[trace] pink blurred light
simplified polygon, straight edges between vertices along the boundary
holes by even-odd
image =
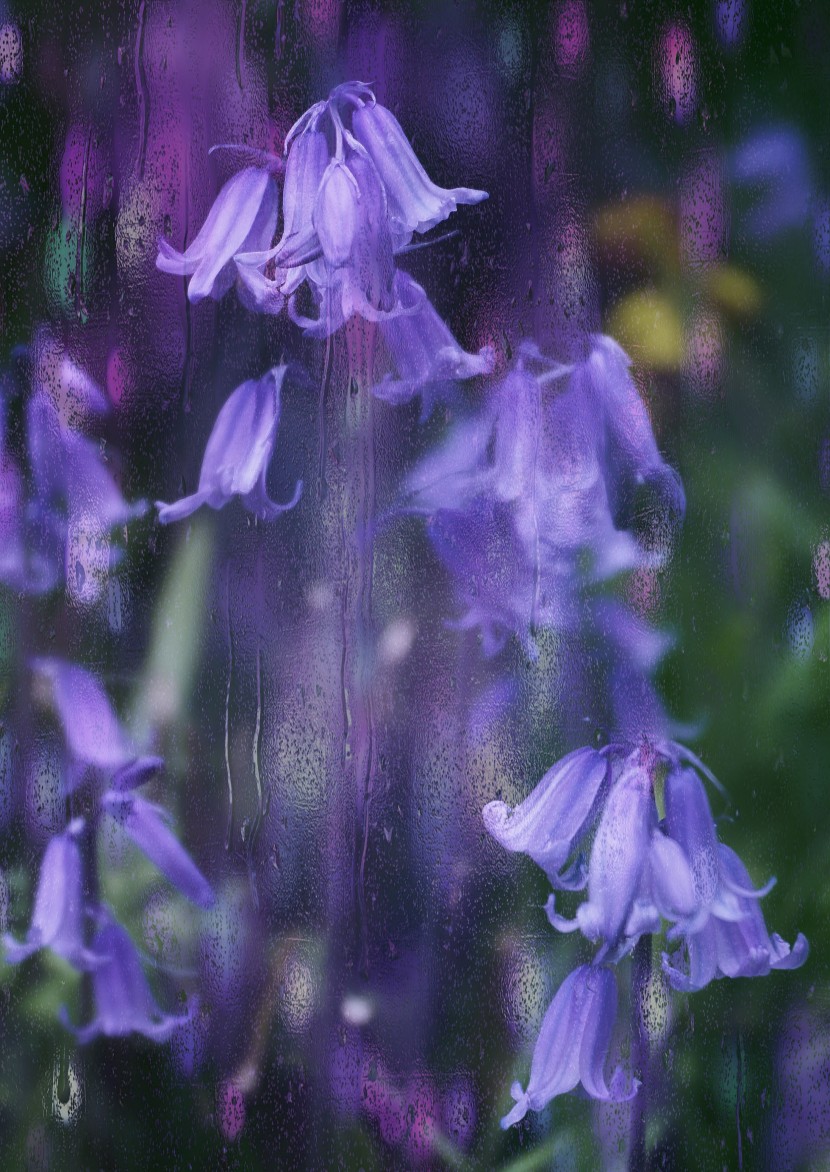
[[[680,21],[673,21],[664,28],[659,38],[657,48],[657,65],[661,97],[671,118],[680,125],[688,124],[695,110],[697,94],[697,55],[693,37],[688,27]]]
[[[590,44],[590,33],[584,0],[561,0],[554,12],[554,54],[557,67],[564,72],[575,74],[581,73],[588,56]]]

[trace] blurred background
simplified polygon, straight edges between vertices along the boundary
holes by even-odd
[[[142,950],[160,1001],[197,987],[201,1006],[190,1025],[161,1046],[137,1036],[78,1046],[56,1017],[78,994],[71,969],[46,955],[0,973],[0,1161],[5,1168],[627,1168],[627,1113],[568,1096],[507,1134],[498,1129],[513,1078],[524,1078],[541,1017],[561,979],[583,955],[578,942],[552,933],[541,910],[549,890],[540,871],[485,837],[480,809],[496,796],[517,802],[592,720],[568,704],[567,649],[551,637],[531,663],[517,646],[488,662],[471,634],[449,629],[453,591],[419,524],[410,518],[379,529],[369,587],[354,532],[395,503],[404,473],[482,393],[474,383],[421,424],[417,406],[349,405],[357,331],[326,346],[303,338],[288,320],[248,315],[234,296],[190,306],[183,282],[155,270],[158,237],[188,243],[239,160],[210,146],[237,142],[281,153],[285,133],[305,108],[346,78],[372,82],[437,183],[487,189],[489,201],[455,215],[457,236],[404,259],[466,349],[492,344],[503,369],[524,337],[566,360],[587,329],[611,333],[628,351],[662,451],[683,477],[688,500],[684,534],[668,570],[639,572],[615,586],[637,613],[675,638],[658,678],[667,709],[728,790],[720,836],[741,854],[757,884],[777,875],[764,915],[788,941],[803,930],[813,950],[801,971],[714,984],[690,998],[655,989],[646,1143],[650,1168],[821,1168],[830,1163],[830,820],[827,797],[830,618],[830,334],[830,190],[826,106],[830,75],[830,8],[813,1],[366,3],[344,0],[36,4],[0,0],[0,361],[11,372],[24,345],[41,364],[66,353],[104,390],[114,409],[102,439],[127,499],[171,500],[193,489],[215,414],[233,387],[289,356],[312,376],[287,389],[270,487],[279,500],[303,477],[301,504],[273,525],[257,524],[237,505],[162,531],[151,513],[130,526],[123,559],[106,574],[83,547],[65,586],[36,600],[0,590],[0,926],[20,934],[28,919],[40,857],[63,807],[53,735],[29,715],[28,657],[61,654],[98,672],[132,733],[167,759],[158,788],[184,842],[218,891],[215,908],[199,914],[116,842],[103,891]],[[371,487],[352,448],[356,426],[371,449]],[[344,716],[344,677],[366,684]]]

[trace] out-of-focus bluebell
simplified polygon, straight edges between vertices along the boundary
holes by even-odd
[[[229,179],[220,190],[200,231],[184,252],[177,251],[164,237],[160,238],[156,265],[160,271],[189,279],[187,294],[190,301],[196,303],[208,297],[219,301],[237,281],[237,269],[233,259],[236,253],[261,251],[269,247],[276,229],[279,215],[279,189],[274,175],[283,169],[281,161],[263,152],[257,165],[244,167]],[[257,291],[244,284],[239,291],[243,301],[252,300],[252,308],[259,308]]]
[[[121,826],[128,836],[178,890],[194,903],[206,909],[213,905],[214,895],[211,887],[182,846],[169,826],[170,815],[160,807],[131,793],[119,792],[111,789],[102,796],[102,809]]]
[[[127,502],[118,487],[98,443],[65,425],[46,389],[35,389],[25,405],[26,437],[25,450],[13,450],[5,425],[6,395],[0,394],[0,484],[0,580],[25,593],[41,593],[56,588],[73,570],[71,549],[80,532],[104,553],[107,568],[118,556],[110,547],[111,531],[146,512],[145,501]],[[100,413],[103,409],[98,388],[74,364],[69,375],[77,412]]]
[[[207,444],[196,492],[172,504],[157,502],[160,521],[164,524],[184,518],[205,504],[219,510],[235,496],[239,496],[248,511],[264,520],[275,518],[296,504],[302,491],[302,482],[297,483],[293,497],[286,503],[275,502],[267,495],[266,476],[276,441],[280,415],[280,395],[287,367],[279,366],[271,369],[259,379],[247,381],[233,391],[219,413]]]
[[[393,115],[377,103],[370,87],[356,81],[337,86],[326,101],[316,103],[294,124],[286,139],[287,158],[283,201],[283,234],[273,249],[239,249],[236,258],[244,283],[264,296],[269,287],[273,290],[270,312],[279,311],[281,297],[286,299],[290,316],[308,335],[327,337],[355,314],[372,321],[389,322],[418,311],[424,300],[423,290],[414,283],[397,282],[394,256],[408,245],[414,232],[424,233],[449,216],[462,203],[478,203],[487,193],[466,188],[442,189],[430,180]],[[316,316],[303,312],[298,301],[299,286],[307,283]],[[259,279],[245,274],[246,266],[261,272]]]
[[[544,358],[533,346],[525,346],[514,369],[493,388],[482,412],[456,425],[441,448],[430,454],[408,475],[401,509],[429,517],[429,532],[437,553],[451,573],[464,615],[459,625],[481,629],[487,650],[497,650],[511,631],[530,647],[536,627],[569,627],[581,618],[580,591],[586,580],[601,580],[636,566],[663,564],[671,550],[675,532],[684,511],[685,499],[678,477],[660,456],[647,413],[631,377],[627,355],[610,338],[593,337],[585,360],[566,367]]]
[[[52,838],[44,853],[31,921],[25,941],[20,943],[7,933],[4,937],[5,957],[8,963],[17,964],[46,947],[80,970],[93,969],[101,962],[95,952],[86,947],[86,903],[83,893],[81,856],[77,839],[84,829],[83,819],[75,819],[63,833]]]
[[[172,1015],[163,1012],[154,999],[143,971],[140,959],[127,932],[102,908],[100,915],[101,923],[93,941],[92,950],[101,961],[92,974],[95,1008],[95,1015],[89,1024],[77,1027],[72,1024],[65,1009],[60,1013],[64,1024],[73,1032],[83,1045],[99,1036],[121,1037],[137,1032],[157,1042],[164,1041],[189,1020],[190,1014]]]
[[[591,1098],[606,1101],[624,1101],[636,1094],[639,1083],[617,1066],[609,1082],[605,1074],[617,1011],[617,986],[614,972],[606,966],[581,965],[566,977],[545,1014],[534,1049],[530,1077],[526,1091],[516,1081],[510,1089],[516,1105],[501,1119],[501,1127],[505,1129],[521,1120],[528,1110],[541,1111],[554,1097],[572,1090],[580,1083]]]
[[[106,790],[98,783],[94,791],[96,817],[106,815],[112,818],[179,891],[199,906],[208,907],[213,903],[213,890],[169,827],[169,815],[160,807],[136,795],[133,791],[155,777],[163,766],[162,758],[139,753],[123,728],[99,680],[83,667],[54,658],[42,658],[32,662],[38,677],[48,685],[47,699],[61,723],[70,757],[66,783],[71,791],[90,781],[105,779]]]
[[[476,354],[465,351],[456,340],[421,288],[406,274],[400,271],[394,276],[402,303],[419,300],[417,312],[380,322],[379,330],[387,349],[393,368],[372,390],[376,396],[395,406],[421,396],[421,422],[426,421],[439,401],[453,397],[453,382],[492,373],[495,360],[493,346],[485,345]]]
[[[760,127],[750,133],[733,151],[729,165],[732,181],[751,196],[753,201],[746,214],[745,223],[749,234],[759,240],[773,238],[787,231],[805,227],[813,191],[812,169],[806,143],[800,131],[793,125],[780,124]]]

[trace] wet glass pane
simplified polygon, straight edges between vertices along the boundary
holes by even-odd
[[[79,6],[0,0],[0,1159],[3,1168],[616,1169],[822,1168],[830,1158],[826,777],[830,571],[827,303],[830,259],[826,124],[830,10],[818,3],[366,2],[362,0],[99,0]]]

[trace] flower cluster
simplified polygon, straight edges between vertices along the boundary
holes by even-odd
[[[46,947],[81,971],[91,973],[95,997],[95,1017],[76,1032],[82,1042],[101,1034],[116,1035],[139,1032],[158,1041],[169,1036],[187,1017],[164,1014],[153,1000],[139,956],[128,934],[97,895],[97,845],[100,834],[121,830],[183,895],[203,908],[213,904],[212,888],[174,835],[165,810],[135,793],[164,768],[161,758],[139,754],[124,731],[99,680],[83,668],[58,659],[37,659],[31,664],[37,682],[62,728],[66,752],[63,787],[69,803],[89,812],[70,818],[63,830],[52,837],[43,856],[30,925],[22,943],[9,934],[4,937],[6,961],[16,965]]]
[[[758,903],[775,882],[756,890],[739,855],[720,842],[701,774],[709,776],[691,751],[673,742],[644,742],[637,746],[613,744],[602,749],[580,748],[554,765],[522,803],[512,810],[499,800],[484,808],[485,827],[508,850],[526,853],[543,869],[555,891],[588,891],[572,920],[559,913],[552,893],[545,908],[549,923],[560,932],[580,931],[598,949],[591,966],[581,966],[562,984],[546,1016],[536,1045],[528,1088],[514,1093],[516,1105],[502,1122],[505,1127],[576,1085],[574,1059],[568,1047],[551,1045],[551,1036],[571,1018],[585,1016],[585,999],[591,1000],[590,1068],[579,1067],[579,1080],[592,1098],[625,1098],[637,1088],[615,1076],[609,1089],[601,1077],[608,1055],[616,1011],[616,985],[612,967],[631,951],[641,937],[668,926],[661,967],[670,986],[685,993],[700,990],[716,977],[751,977],[800,966],[807,958],[809,944],[801,933],[792,948],[776,934],[769,935]],[[666,811],[661,819],[656,799],[660,788]]]
[[[513,369],[490,392],[483,411],[457,425],[443,446],[420,462],[407,479],[403,509],[426,516],[435,550],[451,574],[462,613],[459,626],[480,629],[486,654],[500,650],[507,636],[515,633],[532,652],[534,632],[543,627],[572,627],[583,617],[581,598],[586,558],[591,580],[604,579],[636,566],[657,566],[666,559],[686,504],[680,481],[659,453],[646,410],[631,377],[628,357],[611,338],[595,335],[583,361],[563,366],[544,357],[531,345],[524,345]],[[629,523],[636,510],[647,516],[648,530],[636,534]],[[636,496],[649,494],[647,510]]]
[[[395,257],[409,245],[414,233],[424,234],[447,218],[461,204],[473,204],[485,199],[487,193],[467,188],[443,189],[430,180],[394,115],[376,101],[373,91],[365,83],[349,82],[335,88],[327,100],[316,103],[293,125],[286,138],[281,237],[271,246],[280,214],[275,175],[283,170],[280,161],[264,153],[257,166],[246,167],[231,178],[221,190],[200,232],[184,253],[177,252],[162,238],[156,265],[163,271],[189,277],[188,296],[194,302],[209,296],[219,300],[235,282],[244,303],[254,310],[274,314],[286,307],[293,320],[312,336],[328,336],[355,314],[378,323],[418,312],[425,302],[424,290],[396,268]],[[303,285],[309,290],[316,316],[302,313],[297,296]]]

